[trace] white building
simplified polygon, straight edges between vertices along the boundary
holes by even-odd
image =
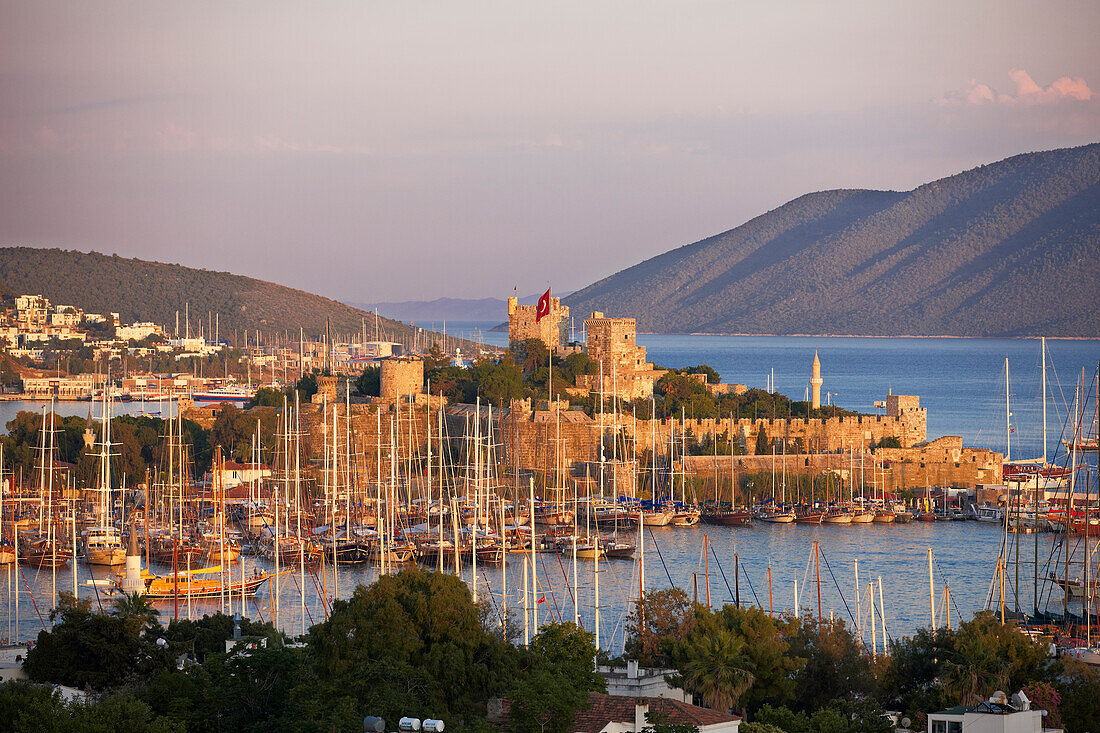
[[[158,335],[162,334],[162,330],[160,326],[151,322],[138,322],[128,326],[123,326],[116,329],[116,338],[123,341],[135,340],[140,341],[154,334]]]
[[[1029,699],[1021,691],[1009,698],[1002,692],[997,692],[988,700],[976,706],[959,706],[928,715],[928,733],[994,733],[1062,733],[1062,729],[1045,728],[1042,724],[1047,711],[1031,708]]]

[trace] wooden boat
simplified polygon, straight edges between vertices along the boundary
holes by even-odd
[[[305,565],[312,565],[319,564],[324,553],[324,549],[315,542],[287,536],[289,537],[282,537],[278,543],[279,563],[285,566],[298,566],[304,559]],[[276,553],[275,548],[276,544],[272,538],[268,537],[261,542],[261,556],[273,561]]]
[[[743,526],[750,525],[752,521],[752,514],[747,508],[726,508],[706,507],[701,514],[701,518],[704,523],[717,525],[738,526]]]
[[[258,588],[275,576],[259,569],[242,579],[227,570],[224,576],[221,567],[216,566],[197,570],[185,571],[164,575],[159,575],[143,572],[142,578],[145,583],[145,595],[156,600],[169,600],[175,598],[196,600],[201,599],[219,599],[227,595],[254,595]]]
[[[875,509],[873,522],[878,523],[882,523],[886,524],[895,522],[897,518],[897,514],[893,510],[884,508]]]
[[[14,547],[6,542],[0,543],[0,565],[6,565],[15,561],[16,557]]]
[[[102,526],[95,526],[84,530],[84,557],[86,564],[111,567],[125,564],[126,551],[122,544],[121,537],[118,531],[114,527]]]
[[[605,552],[602,545],[598,542],[596,538],[588,537],[578,537],[576,540],[576,555],[578,559],[597,559],[603,556]],[[572,537],[566,537],[559,540],[558,545],[559,551],[567,557],[572,555],[574,546]]]
[[[205,562],[223,564],[230,563],[238,559],[240,552],[240,544],[228,536],[224,541],[217,537],[205,537],[200,544],[204,551],[202,557]]]
[[[594,504],[587,510],[587,518],[598,527],[605,528],[627,526],[630,522],[629,512],[624,508],[608,503]]]
[[[150,538],[148,552],[151,561],[166,565],[171,565],[175,564],[176,568],[191,566],[192,567],[200,566],[202,562],[203,548],[197,544],[186,539],[180,540],[163,535],[159,535]]]
[[[668,525],[673,521],[674,513],[670,511],[651,509],[640,509],[629,512],[631,521],[638,525],[662,527]]]
[[[852,524],[852,516],[847,510],[840,508],[834,508],[827,511],[821,521],[827,524]]]
[[[59,567],[66,565],[72,557],[72,552],[68,547],[43,539],[28,542],[25,546],[21,542],[19,562],[40,568]]]
[[[795,509],[795,522],[802,524],[820,524],[826,512],[808,507],[803,507],[801,510]]]
[[[793,523],[796,519],[796,515],[793,511],[785,509],[772,507],[774,508],[763,509],[758,512],[756,518],[760,521],[771,523]]]
[[[633,557],[637,547],[632,543],[626,542],[620,539],[614,537],[604,541],[603,546],[603,552],[605,557],[609,559],[616,558],[626,559]]]
[[[676,510],[672,518],[672,522],[673,526],[684,527],[695,526],[700,522],[701,514],[697,509]]]
[[[543,503],[536,506],[534,513],[534,523],[549,526],[560,526],[573,524],[575,518],[573,512],[563,507],[552,504]]]
[[[875,518],[875,511],[864,508],[854,508],[851,513],[851,523],[858,524],[872,523]]]

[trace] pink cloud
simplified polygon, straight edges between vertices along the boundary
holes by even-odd
[[[965,92],[950,93],[940,100],[941,103],[963,102],[973,105],[993,104],[1026,105],[1055,104],[1066,100],[1089,101],[1094,95],[1083,78],[1061,77],[1045,88],[1036,83],[1029,73],[1022,69],[1011,69],[1009,76],[1015,85],[1015,92],[998,92],[987,84],[972,80]]]

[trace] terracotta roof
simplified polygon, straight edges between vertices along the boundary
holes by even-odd
[[[658,713],[663,716],[664,722],[702,726],[735,721],[740,717],[718,711],[700,707],[687,703],[659,697],[633,697],[606,695],[592,692],[589,696],[589,710],[577,712],[570,733],[598,733],[611,722],[626,723],[634,723],[636,704],[648,704],[650,713]]]

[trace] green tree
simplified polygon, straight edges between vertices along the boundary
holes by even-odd
[[[754,454],[757,455],[764,455],[770,452],[770,444],[764,423],[760,422],[756,436]]]
[[[158,627],[158,621],[160,613],[152,604],[148,596],[137,592],[124,594],[115,599],[111,614],[121,619],[127,624],[131,631],[135,635]]]
[[[646,592],[634,605],[626,621],[626,632],[627,638],[624,648],[625,655],[638,661],[641,666],[671,667],[671,652],[673,643],[681,637],[686,627],[693,620],[690,614],[691,606],[687,593],[680,589],[673,588]]]
[[[977,614],[971,621],[963,623],[953,635],[952,649],[943,671],[944,684],[948,691],[963,704],[973,704],[986,698],[992,689],[1018,690],[1029,681],[1046,678],[1049,661],[1045,645],[1034,641],[1010,627],[1002,625],[991,611],[984,611]]]
[[[720,383],[720,376],[718,372],[707,364],[700,364],[702,365],[687,367],[681,371],[685,374],[705,374],[707,378],[707,383],[712,384],[716,384]]]
[[[790,701],[794,692],[794,679],[806,660],[792,653],[790,640],[799,621],[791,619],[774,619],[765,611],[755,608],[738,608],[734,605],[725,605],[714,612],[697,603],[692,610],[692,621],[684,626],[679,638],[672,644],[672,662],[685,679],[701,671],[693,662],[699,649],[706,649],[706,642],[700,640],[728,634],[732,640],[709,653],[717,660],[722,659],[724,679],[715,681],[716,691],[736,692],[735,701],[741,707],[753,712],[765,702],[784,704]],[[752,677],[751,685],[740,690],[747,677],[744,672]]]
[[[303,404],[307,404],[311,402],[312,398],[318,391],[318,385],[315,373],[308,373],[300,378],[293,389],[298,393],[299,400]]]
[[[568,678],[549,669],[538,669],[518,683],[511,692],[512,706],[510,713],[512,730],[517,732],[536,731],[543,733],[564,733],[571,729],[576,711],[584,708],[588,695],[580,687],[572,683]]]
[[[562,673],[586,692],[595,691],[602,692],[606,691],[606,683],[603,677],[595,671],[594,664],[598,651],[594,644],[594,635],[571,622],[546,624],[531,640],[529,650],[537,659],[540,665],[550,667]]]
[[[807,660],[795,677],[794,703],[797,708],[810,712],[829,705],[833,701],[867,696],[874,692],[875,681],[871,670],[869,657],[841,620],[817,619],[807,615],[792,624],[790,637],[790,654]]]
[[[724,629],[720,629],[715,633],[704,636],[694,636],[689,643],[689,647],[682,652],[685,658],[681,671],[682,678],[688,690],[701,696],[707,706],[724,712],[738,705],[741,697],[752,685],[756,677],[746,668],[752,664],[745,655],[745,641]]]
[[[318,682],[302,692],[302,710],[311,696],[317,703],[347,700],[347,710],[368,710],[387,719],[395,719],[406,712],[409,699],[417,700],[423,715],[451,722],[477,715],[481,703],[492,695],[501,695],[516,678],[515,648],[484,629],[466,583],[454,576],[411,568],[383,577],[368,587],[359,586],[349,599],[335,601],[329,619],[311,630],[307,652]],[[354,717],[332,723],[346,727],[356,722]]]
[[[134,675],[146,676],[171,664],[171,653],[138,636],[135,627],[122,618],[91,611],[90,600],[73,598],[70,594],[62,593],[58,605],[49,615],[55,626],[51,631],[40,631],[35,645],[28,654],[24,666],[27,676],[36,681],[59,683],[82,688],[105,689],[121,685]]]
[[[284,394],[278,390],[268,387],[261,387],[246,405],[246,410],[259,406],[277,408],[282,408],[284,404]]]
[[[670,723],[666,721],[666,716],[654,711],[646,713],[645,718],[647,725],[642,731],[642,733],[698,733],[698,727],[689,723]]]
[[[363,369],[361,374],[355,379],[354,384],[356,391],[365,396],[380,396],[380,390],[381,368],[378,366],[368,366]]]
[[[1081,733],[1092,730],[1100,716],[1100,671],[1077,660],[1067,660],[1064,673],[1055,680],[1055,686],[1060,698],[1058,710],[1063,725],[1068,733]],[[1047,724],[1053,727],[1053,720]]]

